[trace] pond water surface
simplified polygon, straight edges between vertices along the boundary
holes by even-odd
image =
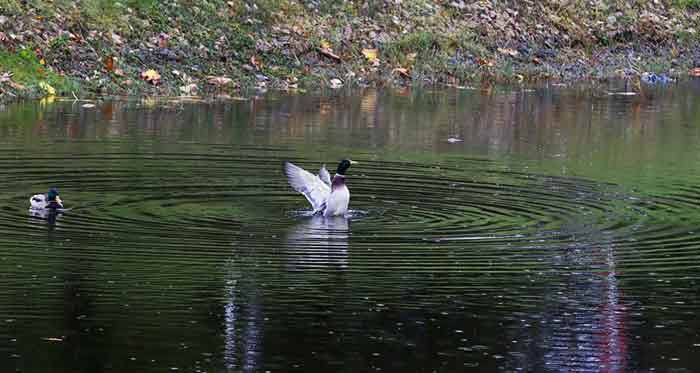
[[[91,109],[70,101],[15,103],[0,109],[0,364],[4,371],[45,372],[276,372],[637,371],[700,370],[700,99],[700,84],[691,82],[632,96],[611,96],[602,91],[556,87],[493,90],[373,91],[321,96],[270,94],[260,98],[217,102],[132,100],[100,101]],[[280,166],[285,159],[315,171],[325,162],[331,169],[344,156],[360,162],[348,172],[351,214],[348,219],[309,218],[305,198],[289,189]],[[28,211],[28,196],[45,190],[56,185],[69,210],[57,216],[33,216]]]

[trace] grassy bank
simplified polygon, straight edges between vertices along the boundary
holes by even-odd
[[[635,79],[646,71],[682,77],[699,64],[700,0],[570,1],[428,1],[424,0],[316,1],[261,0],[257,1],[193,0],[81,0],[0,0],[0,93],[3,99],[52,94],[186,95],[233,94],[240,88],[277,89],[317,88],[326,86],[439,84],[464,85],[488,82],[524,82],[543,79],[566,81],[617,77]]]

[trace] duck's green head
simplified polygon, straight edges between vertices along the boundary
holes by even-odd
[[[54,201],[59,195],[59,194],[56,188],[50,188],[47,193],[47,199],[50,201]]]
[[[345,175],[346,172],[350,165],[359,163],[348,159],[343,159],[339,164],[336,173],[341,175]]]

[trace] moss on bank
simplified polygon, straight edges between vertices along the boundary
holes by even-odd
[[[81,90],[87,94],[157,94],[161,95],[233,93],[241,87],[293,89],[323,87],[341,81],[347,85],[470,84],[483,81],[516,82],[544,79],[567,80],[635,77],[646,71],[680,76],[699,64],[698,33],[700,22],[697,0],[652,1],[585,0],[525,2],[394,0],[340,1],[240,0],[120,0],[0,0],[0,74],[13,73],[0,84],[2,97],[39,95],[47,91],[38,86],[43,81],[62,93]],[[152,69],[159,74],[159,79],[143,79],[141,74]]]

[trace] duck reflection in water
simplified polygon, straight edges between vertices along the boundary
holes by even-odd
[[[349,225],[347,218],[342,216],[330,217],[325,217],[321,215],[316,215],[290,228],[286,241],[287,254],[289,258],[289,265],[296,270],[306,270],[321,267],[335,267],[339,269],[345,269],[347,265]]]
[[[49,226],[53,226],[56,224],[57,218],[64,212],[60,209],[39,209],[31,208],[27,211],[29,212],[30,221],[34,223],[39,223],[48,224]]]

